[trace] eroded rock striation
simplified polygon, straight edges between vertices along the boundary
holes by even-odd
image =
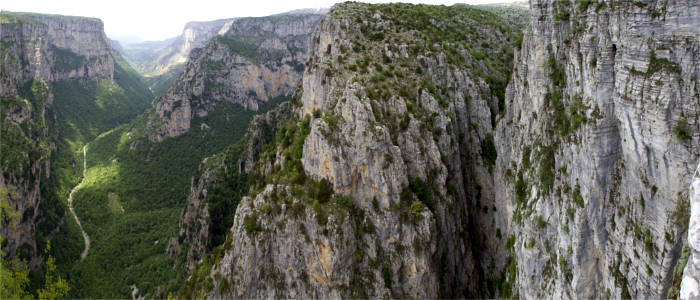
[[[226,101],[241,105],[246,109],[257,110],[259,104],[279,96],[290,96],[300,81],[306,60],[307,38],[320,19],[322,15],[307,14],[309,15],[285,15],[257,18],[245,18],[233,20],[221,29],[226,31],[212,38],[204,48],[193,49],[182,75],[164,95],[157,101],[156,110],[163,124],[156,124],[157,133],[151,136],[151,140],[158,141],[166,137],[180,135],[187,131],[194,115],[204,116],[218,103]]]
[[[579,2],[534,0],[530,2],[531,21],[525,31],[522,50],[517,52],[513,77],[506,93],[506,111],[494,134],[498,157],[494,175],[495,205],[505,218],[501,231],[508,235],[507,255],[512,255],[514,278],[513,293],[521,297],[588,298],[657,298],[675,295],[679,278],[672,271],[679,258],[687,225],[688,185],[699,156],[699,94],[697,77],[700,73],[698,35],[700,27],[700,7],[696,1]]]

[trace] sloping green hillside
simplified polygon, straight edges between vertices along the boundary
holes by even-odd
[[[70,189],[80,181],[82,157],[79,152],[82,146],[96,137],[102,132],[129,121],[149,107],[153,96],[138,74],[123,61],[117,60],[115,64],[114,80],[104,78],[92,81],[66,80],[55,82],[50,86],[54,96],[53,102],[47,113],[49,136],[51,141],[55,143],[55,149],[51,154],[51,176],[42,182],[42,196],[46,205],[39,208],[46,211],[47,220],[39,226],[37,241],[46,241],[45,237],[60,223],[62,227],[52,246],[52,252],[61,270],[66,265],[74,264],[82,250],[83,240],[73,218],[67,216],[61,224],[60,219],[67,210],[64,205]]]
[[[165,72],[161,74],[148,77],[145,77],[145,80],[148,84],[152,91],[156,97],[163,95],[180,75],[183,72],[185,65],[183,62],[182,64],[178,64],[171,67]]]
[[[175,275],[184,275],[183,271],[173,272],[171,263],[165,259],[165,251],[169,237],[174,236],[177,229],[177,221],[189,191],[190,179],[202,159],[220,151],[241,139],[250,121],[255,114],[264,112],[287,99],[277,98],[268,102],[257,112],[244,110],[240,106],[227,103],[222,103],[206,117],[194,119],[192,129],[181,136],[154,143],[146,138],[147,123],[155,121],[153,112],[141,115],[133,121],[104,133],[88,144],[87,157],[87,175],[85,185],[76,193],[74,205],[92,241],[92,247],[86,259],[66,272],[72,287],[69,297],[124,298],[130,296],[130,285],[135,284],[140,291],[152,296],[158,286],[170,280],[182,280]]]

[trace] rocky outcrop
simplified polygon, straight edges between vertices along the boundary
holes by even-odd
[[[183,73],[156,105],[156,111],[163,123],[150,138],[156,142],[166,137],[178,136],[188,131],[193,115],[204,116],[219,103],[226,101],[238,104],[247,109],[257,110],[259,104],[278,96],[289,96],[300,81],[306,58],[307,38],[320,19],[321,15],[285,15],[268,17],[236,19],[226,26],[226,32],[216,36],[203,48],[192,51]]]
[[[210,231],[211,221],[209,211],[209,207],[206,202],[207,194],[207,189],[216,184],[217,179],[225,177],[222,173],[233,171],[227,169],[225,161],[221,159],[220,155],[216,157],[210,157],[204,160],[192,180],[190,193],[187,199],[186,206],[180,217],[179,226],[180,230],[177,238],[171,238],[168,248],[168,258],[176,258],[182,246],[187,246],[181,250],[185,252],[184,263],[188,270],[194,267],[197,261],[210,252],[213,245]]]
[[[2,12],[3,20],[1,25],[2,54],[5,58],[3,62],[1,95],[17,94],[16,87],[20,86],[30,79],[41,79],[48,82],[74,78],[90,78],[103,77],[112,78],[114,70],[114,61],[111,55],[111,48],[103,32],[103,25],[102,20],[91,18],[47,15],[28,13]]]
[[[400,230],[402,226],[389,216],[366,216],[367,222],[374,222],[378,235],[385,236],[383,241],[391,245],[405,247],[407,255],[401,257],[380,253],[359,250],[365,242],[376,242],[358,238],[364,227],[357,227],[351,211],[345,211],[329,216],[328,227],[319,226],[314,210],[301,199],[294,197],[290,187],[281,185],[268,185],[265,190],[254,198],[244,198],[238,208],[232,231],[240,233],[232,235],[231,250],[226,252],[215,271],[223,276],[211,296],[219,295],[224,298],[281,298],[294,297],[305,298],[350,297],[354,290],[367,292],[366,296],[389,297],[393,294],[409,294],[422,298],[437,294],[439,280],[431,257],[436,251],[436,241],[429,238],[436,226],[428,211],[424,209],[421,219],[412,226],[415,230]],[[401,231],[401,240],[387,233],[388,229]],[[277,211],[266,216],[261,214],[271,205]],[[413,247],[411,243],[421,243],[421,248]],[[276,198],[285,202],[270,202]]]
[[[690,202],[691,208],[688,232],[688,243],[691,249],[690,257],[683,273],[683,277],[680,290],[680,299],[688,299],[700,297],[700,241],[699,237],[700,233],[700,207],[697,205],[700,204],[700,164],[695,171],[691,185],[689,189]]]
[[[525,298],[555,297],[614,298],[658,298],[670,295],[672,271],[680,255],[687,221],[682,217],[687,209],[687,188],[692,170],[700,154],[698,78],[700,72],[698,35],[700,6],[694,1],[579,2],[534,0],[530,2],[531,20],[525,31],[522,50],[517,52],[513,77],[506,94],[506,111],[494,134],[498,157],[494,175],[495,205],[505,222],[498,225],[511,239],[506,246],[506,255],[512,255],[513,293]]]
[[[288,119],[292,116],[293,106],[290,102],[285,102],[267,113],[255,116],[249,125],[244,138],[245,145],[236,164],[238,166],[237,171],[241,173],[248,173],[254,168],[255,164],[259,159],[260,154],[263,152],[263,147],[271,142],[283,124],[287,123]]]

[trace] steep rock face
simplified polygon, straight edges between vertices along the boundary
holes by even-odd
[[[688,243],[691,249],[691,253],[683,274],[680,292],[681,299],[688,299],[700,297],[700,243],[699,245],[700,225],[700,197],[700,164],[694,173],[692,183],[689,189],[690,202],[691,208],[690,222],[688,230]]]
[[[197,173],[193,176],[190,193],[187,199],[186,206],[180,217],[179,227],[180,229],[177,240],[171,239],[168,249],[168,256],[174,258],[178,251],[180,251],[181,244],[187,245],[186,252],[185,265],[188,269],[192,268],[197,261],[210,251],[212,244],[210,231],[211,221],[209,212],[209,208],[206,202],[207,192],[207,188],[214,184],[221,175],[218,171],[227,172],[226,165],[223,160],[219,160],[215,157],[211,157],[204,160],[200,166]]]
[[[402,231],[392,218],[382,218],[378,216],[366,216],[374,221],[379,235],[385,235],[388,227],[402,232],[400,241],[388,234],[384,242],[408,248],[406,256],[400,261],[388,262],[377,259],[372,264],[382,265],[381,269],[374,270],[358,264],[357,257],[364,254],[357,251],[363,242],[375,242],[356,238],[358,234],[362,236],[363,227],[357,227],[350,212],[329,216],[329,228],[319,227],[314,210],[304,204],[305,200],[294,197],[290,187],[281,185],[268,185],[265,190],[254,198],[244,198],[239,205],[232,230],[244,234],[234,234],[230,245],[244,245],[240,247],[231,246],[232,250],[226,252],[215,271],[224,277],[216,283],[217,290],[208,296],[227,298],[231,297],[282,298],[292,297],[307,298],[350,297],[350,291],[357,289],[379,297],[389,297],[393,294],[409,294],[422,298],[437,294],[439,280],[431,257],[436,251],[436,240],[430,240],[431,231],[435,229],[435,224],[426,209],[419,221],[412,226],[415,230]],[[254,217],[276,197],[286,203],[272,209],[279,210],[273,217]],[[420,241],[422,248],[411,248],[411,242]],[[391,276],[396,276],[397,283],[392,289]],[[398,272],[400,264],[408,267]],[[257,219],[255,225],[250,225],[251,219]],[[367,255],[382,255],[371,252]],[[230,290],[221,287],[230,286]]]
[[[51,82],[69,78],[102,77],[111,78],[114,71],[114,61],[111,55],[111,48],[104,34],[102,21],[98,19],[81,17],[57,16],[26,13],[3,12],[3,17],[1,39],[3,43],[3,54],[7,58],[4,62],[2,94],[7,95],[16,87],[33,78]]]
[[[268,17],[236,19],[230,24],[226,32],[213,38],[204,48],[192,51],[183,73],[168,91],[158,101],[155,109],[163,123],[151,139],[157,141],[169,136],[178,136],[188,131],[193,115],[204,116],[217,104],[223,101],[239,104],[247,109],[258,110],[258,103],[265,102],[274,97],[291,94],[301,79],[303,63],[306,59],[307,38],[320,19],[321,15],[285,15]]]
[[[102,22],[98,19],[25,13],[3,12],[0,16],[1,53],[0,78],[0,96],[2,100],[0,115],[2,124],[0,188],[7,191],[10,206],[19,217],[14,221],[14,226],[3,226],[1,234],[5,238],[2,249],[12,258],[21,246],[20,256],[28,259],[33,266],[40,262],[35,235],[37,224],[42,222],[40,188],[41,181],[50,176],[50,154],[56,145],[48,139],[46,110],[53,104],[53,96],[48,83],[66,79],[113,78],[114,64],[109,45],[104,35]]]
[[[48,90],[45,82],[36,80],[28,84],[29,92],[14,96],[2,96],[0,106],[0,142],[2,146],[0,150],[0,196],[8,201],[10,213],[15,215],[6,219],[3,215],[3,225],[0,229],[0,234],[2,238],[2,251],[12,258],[17,254],[34,266],[39,263],[37,245],[34,236],[36,228],[42,217],[39,208],[41,204],[40,189],[41,180],[49,176],[49,156],[50,152],[46,129],[47,121],[45,117],[47,104]]]
[[[700,6],[694,1],[656,1],[580,3],[532,0],[530,25],[526,28],[522,51],[517,53],[514,74],[506,94],[507,112],[496,128],[495,138],[498,155],[495,176],[496,206],[508,222],[501,228],[511,236],[505,250],[513,257],[514,293],[526,298],[560,297],[665,297],[672,284],[672,271],[679,257],[687,221],[687,188],[692,170],[700,154],[698,78],[700,74],[698,34]]]
[[[495,239],[490,246],[470,228],[493,228],[491,208],[478,206],[490,195],[480,192],[492,186],[489,170],[493,159],[482,148],[494,147],[489,133],[499,111],[505,83],[496,81],[509,73],[509,47],[518,38],[515,24],[486,11],[460,5],[449,7],[345,3],[336,5],[320,23],[310,38],[310,53],[293,117],[277,134],[271,145],[266,147],[249,175],[250,195],[241,200],[229,235],[222,248],[202,260],[185,286],[185,296],[206,294],[211,297],[418,297],[427,298],[487,295],[487,280],[497,275],[482,277],[482,268],[505,262],[478,254],[474,247],[498,247]]]

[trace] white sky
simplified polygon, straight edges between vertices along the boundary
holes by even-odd
[[[236,0],[221,1],[211,0],[195,0],[183,1],[169,0],[118,0],[114,1],[86,0],[5,0],[0,6],[2,10],[44,13],[94,17],[102,19],[105,25],[105,31],[109,37],[121,40],[133,40],[137,38],[143,40],[161,40],[179,35],[187,22],[192,21],[206,21],[224,18],[256,16],[265,16],[303,8],[312,8],[331,7],[333,4],[344,0],[308,0],[304,1],[292,0],[248,0],[244,1]],[[481,4],[494,3],[513,2],[513,0],[467,0],[457,1],[435,0],[401,0],[404,2],[451,5],[455,3]],[[396,1],[376,0],[362,2],[398,2]]]

